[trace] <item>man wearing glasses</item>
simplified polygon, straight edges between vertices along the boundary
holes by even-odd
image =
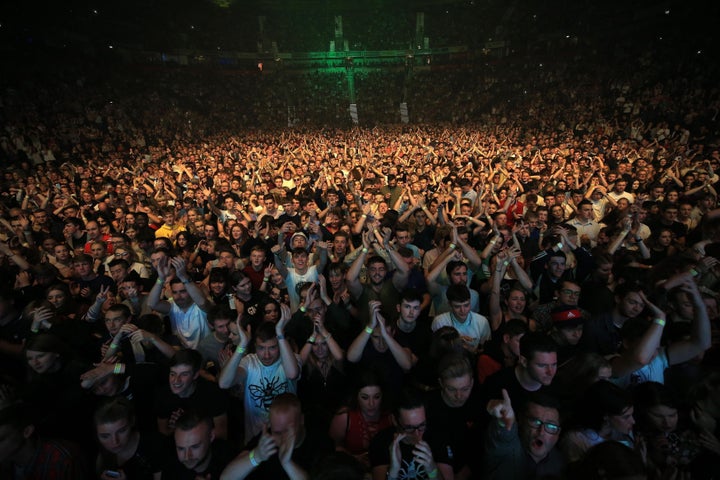
[[[369,447],[369,456],[373,480],[389,480],[407,479],[440,480],[453,478],[453,469],[442,446],[447,443],[433,435],[427,424],[425,406],[417,391],[404,390],[398,402],[393,418],[394,426],[379,432],[372,440]]]
[[[483,462],[481,479],[539,478],[562,477],[566,462],[559,450],[555,448],[560,434],[560,420],[559,403],[553,397],[540,393],[531,394],[525,403],[520,416],[516,418],[508,391],[503,389],[502,394],[503,398],[490,400],[487,406],[487,411],[492,417],[486,431],[485,444],[486,449]]]

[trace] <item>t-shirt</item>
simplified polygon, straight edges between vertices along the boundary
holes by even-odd
[[[247,373],[244,389],[245,429],[245,438],[255,436],[261,432],[269,417],[269,408],[274,398],[284,392],[296,393],[297,380],[288,380],[280,358],[270,366],[264,366],[255,353],[242,358],[240,365]],[[301,364],[299,356],[295,355],[300,369]]]
[[[626,388],[647,382],[655,382],[664,384],[664,373],[669,365],[669,361],[666,349],[661,347],[653,359],[648,364],[637,370],[625,376],[618,378],[613,378],[611,381],[621,387]]]
[[[288,268],[288,273],[285,279],[285,281],[290,300],[291,311],[294,312],[300,307],[300,297],[296,290],[296,286],[301,283],[308,282],[318,282],[318,273],[316,265],[313,265],[308,267],[307,271],[302,275],[297,272],[295,268]]]
[[[155,406],[156,416],[162,419],[168,419],[177,409],[190,410],[196,410],[207,416],[217,417],[227,413],[229,404],[227,393],[219,388],[216,384],[199,376],[196,382],[195,390],[189,397],[182,398],[172,393],[167,383],[161,387],[157,393]]]
[[[432,328],[433,332],[445,326],[450,326],[455,328],[459,333],[462,339],[463,343],[470,346],[474,349],[491,338],[491,329],[488,320],[483,316],[474,312],[470,312],[464,323],[459,322],[451,312],[446,312],[435,317],[432,323]]]
[[[203,338],[211,334],[210,328],[207,322],[207,315],[197,304],[193,303],[187,310],[183,310],[174,303],[173,299],[170,299],[171,310],[169,314],[172,332],[182,343],[186,348],[196,349]]]

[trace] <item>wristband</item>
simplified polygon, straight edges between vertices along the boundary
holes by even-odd
[[[245,353],[246,349],[244,349],[246,348],[239,345],[236,348],[235,353],[237,353],[241,355]]]
[[[156,284],[159,285],[163,285],[165,281],[164,279],[159,278],[156,280]]]
[[[368,335],[370,335],[372,334],[374,329],[372,327],[367,326],[364,330]]]
[[[451,243],[450,243],[449,247],[451,250],[455,250],[457,246],[455,245],[457,244]]]
[[[112,349],[117,349],[119,345],[113,342],[110,342],[112,343],[108,346]]]
[[[694,268],[690,270],[691,275],[694,277],[698,276],[699,274],[699,272],[695,269]]]
[[[253,466],[254,467],[258,467],[260,464],[261,463],[257,461],[255,457],[255,453],[254,449],[250,451],[249,458],[250,462]]]
[[[661,318],[657,318],[653,320],[653,323],[662,327],[664,327],[666,324],[666,320]]]
[[[497,241],[494,237],[493,240],[492,239],[489,243],[493,245],[494,245],[498,242]]]
[[[504,262],[503,260],[503,265],[507,267],[508,266],[510,262],[509,263],[506,259]]]
[[[311,344],[315,344],[316,340],[316,336],[314,335],[312,335],[312,336],[308,338],[307,342]]]
[[[434,479],[438,477],[438,470],[439,469],[435,468],[434,469],[428,472],[427,473],[427,477],[430,479]]]
[[[120,363],[116,363],[113,370],[113,374],[118,375],[120,375],[122,372],[122,364]]]
[[[329,333],[327,335],[322,338],[326,341],[330,339],[331,337],[332,339],[332,335],[333,334]]]
[[[277,334],[276,337],[278,340],[284,340],[285,338],[286,337],[282,334]]]
[[[305,313],[307,310],[305,306],[303,305],[302,304],[299,308],[299,310],[303,313]]]
[[[367,249],[369,248],[363,247],[362,249],[362,253],[368,253],[369,250]]]
[[[367,218],[367,214],[363,214],[362,213],[361,218]]]
[[[39,329],[37,328],[31,328],[31,332],[34,333],[38,333],[39,331]]]
[[[270,278],[268,277],[264,277],[263,279],[263,283],[264,281],[265,283],[269,282]]]
[[[559,251],[560,250],[563,248],[563,244],[560,242],[559,241],[556,245]]]

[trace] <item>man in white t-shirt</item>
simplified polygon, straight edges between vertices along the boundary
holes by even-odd
[[[325,242],[316,242],[316,246],[318,250],[318,263],[315,265],[309,265],[309,253],[303,248],[296,248],[291,251],[291,258],[293,263],[293,267],[287,267],[280,256],[282,250],[279,245],[275,245],[272,249],[275,259],[275,265],[279,272],[284,277],[290,300],[290,308],[293,313],[299,308],[301,301],[299,294],[296,290],[296,286],[305,282],[317,282],[319,274],[323,271],[327,262],[327,246]]]
[[[488,320],[482,315],[472,312],[470,306],[471,299],[469,288],[465,285],[452,285],[447,288],[446,294],[450,307],[450,311],[436,316],[432,323],[432,330],[435,331],[444,326],[450,326],[456,329],[459,333],[463,342],[463,346],[472,353],[476,353],[481,345],[491,338],[491,329]]]
[[[245,438],[251,438],[261,433],[269,418],[269,409],[274,397],[286,392],[296,393],[297,382],[301,372],[301,361],[299,356],[293,353],[291,346],[284,336],[284,329],[290,317],[290,312],[287,306],[281,305],[281,317],[277,324],[270,322],[264,322],[259,325],[254,333],[255,337],[255,353],[245,356],[250,332],[238,327],[237,347],[234,353],[224,366],[218,378],[219,387],[226,390],[238,384],[243,389],[245,424]]]

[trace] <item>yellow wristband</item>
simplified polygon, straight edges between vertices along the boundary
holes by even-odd
[[[373,333],[374,329],[368,326],[367,328],[366,326],[364,330],[367,334],[371,335]]]

